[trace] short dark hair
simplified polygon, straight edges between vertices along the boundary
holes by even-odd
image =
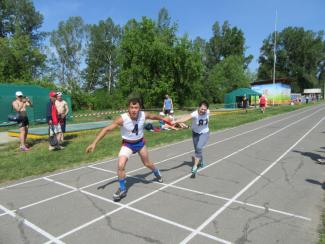
[[[134,105],[138,103],[140,106],[141,108],[141,102],[139,98],[130,98],[128,101],[128,105],[129,107],[131,103],[132,104]]]
[[[199,103],[199,107],[202,107],[200,106],[205,105],[208,109],[209,107],[209,105],[207,101],[205,100],[204,100]]]

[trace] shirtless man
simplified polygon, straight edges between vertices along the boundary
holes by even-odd
[[[62,94],[61,92],[57,92],[56,95],[57,95],[55,103],[56,108],[58,113],[59,121],[61,127],[62,133],[59,135],[61,135],[59,139],[59,144],[63,144],[62,143],[64,139],[64,134],[66,130],[66,116],[68,115],[69,111],[68,103],[64,100],[62,98]]]

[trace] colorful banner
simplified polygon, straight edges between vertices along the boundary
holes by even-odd
[[[291,100],[291,89],[290,85],[281,83],[277,83],[273,84],[267,84],[255,85],[250,88],[255,91],[265,95],[267,99],[267,104],[272,105],[274,99],[274,104],[290,104]]]

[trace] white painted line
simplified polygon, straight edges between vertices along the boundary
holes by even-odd
[[[173,185],[169,187],[178,189],[195,193],[202,195],[204,195],[219,199],[227,201],[232,200],[229,198],[220,196],[204,192],[202,192],[186,188]],[[268,211],[273,212],[284,215],[300,219],[308,221],[312,221],[311,220],[310,218],[299,215],[298,215],[283,211],[274,209],[272,208],[267,208]],[[265,210],[265,207],[260,205],[252,204],[236,200],[236,201],[233,202],[238,204],[252,207]],[[161,184],[160,182],[159,184]]]
[[[43,236],[49,239],[51,243],[52,243],[64,244],[65,243],[56,238],[52,235],[40,228],[26,219],[20,216],[13,212],[1,205],[0,204],[0,209],[23,224],[27,226]]]
[[[257,127],[254,129],[241,133],[231,137],[229,137],[220,141],[215,142],[207,145],[205,148],[227,141],[240,136],[268,126],[272,124],[274,124],[274,122],[267,124],[260,127]],[[183,156],[190,153],[194,152],[194,150],[191,150],[184,153],[180,154],[174,156],[155,163],[155,165],[157,165],[164,162]],[[92,184],[81,188],[82,189],[84,189],[100,183],[116,178],[118,177],[116,176],[105,180],[99,181],[101,182],[96,182]],[[128,174],[141,170],[146,168],[147,167],[142,167],[128,172]],[[93,167],[93,165],[88,166],[88,167],[96,169],[103,169],[98,167]],[[104,171],[113,173],[113,171],[105,170]],[[285,119],[286,118],[282,119],[275,122],[279,122]],[[311,115],[317,112],[318,110],[317,111],[311,114]],[[115,171],[114,173],[116,173]]]
[[[42,201],[35,202],[31,204],[26,205],[22,207],[18,208],[18,210],[21,210],[37,205],[54,199],[64,196],[76,191],[77,190],[72,190],[61,194],[50,197],[46,199],[40,200]],[[6,213],[2,213],[4,214],[0,214],[0,217],[8,214]],[[17,210],[12,210],[12,212],[16,212]]]
[[[216,161],[204,167],[197,171],[202,171],[224,160],[256,144],[286,129],[291,126],[300,122],[301,121],[306,119],[310,117],[318,112],[324,109],[320,109],[300,119],[295,121],[276,131],[240,149]],[[118,208],[118,210],[114,211],[114,213],[129,206],[146,198],[171,186],[188,178],[191,174],[188,174],[170,183],[165,185],[162,187],[136,199],[130,202],[122,207]],[[80,229],[80,226],[71,231],[74,231],[70,233],[69,234],[70,234]],[[192,232],[192,233],[196,233],[195,235],[202,231],[197,229],[196,228],[196,232]],[[88,227],[88,225],[96,222],[96,220],[94,220],[90,222],[92,223],[87,224]],[[65,232],[64,237],[68,235],[67,232],[66,234]],[[57,238],[62,239],[62,235]],[[83,191],[81,192],[87,192],[85,191],[81,190]]]
[[[215,198],[226,201],[232,200],[229,198],[220,196],[204,192],[191,189],[179,186],[174,185],[170,185],[169,187],[177,189],[194,193]],[[279,210],[278,210],[271,208],[267,208],[268,211],[273,212],[284,215],[300,219],[308,221],[311,221],[311,219],[307,217],[302,216]],[[252,207],[265,210],[265,206],[264,206],[253,204],[248,203],[237,200],[233,202],[238,204]],[[137,179],[141,181],[149,182],[151,183],[163,185],[168,185],[165,183],[161,183],[151,180],[147,180],[144,178],[137,177],[130,175],[127,174],[127,177]],[[102,170],[104,169],[98,168],[95,169]]]
[[[291,126],[298,123],[299,122],[310,117],[316,113],[320,111],[318,110],[317,110],[311,114],[293,122],[282,128],[270,134],[255,142],[250,144],[245,147],[238,150],[206,166],[206,167],[199,170],[200,171],[204,170],[220,162],[225,159],[230,157],[264,140],[274,135]],[[188,174],[183,177],[168,184],[156,190],[130,202],[122,207],[118,208],[119,209],[113,212],[114,213],[126,207],[126,206],[130,206],[135,203],[140,201],[158,192],[187,178],[191,175],[189,174]],[[60,239],[80,229],[80,226],[58,237]],[[88,223],[90,224],[97,222],[94,220],[90,222]],[[87,191],[81,190],[82,192],[86,192]],[[202,231],[197,231],[197,233],[198,233]],[[87,223],[87,225],[85,227],[89,225]]]
[[[308,116],[302,118],[273,133],[272,133],[258,141],[247,146],[223,158],[222,160],[225,159],[251,146],[275,134],[276,134],[281,131],[294,124],[298,123],[298,122],[311,116],[317,112],[318,112],[318,110]],[[187,175],[183,177],[155,191],[137,199],[129,203],[129,205],[130,205],[143,199],[161,190],[166,188],[183,180],[189,176]],[[207,166],[203,169],[199,170],[200,171],[205,169],[215,164],[220,162],[221,160],[219,160]],[[43,179],[50,180],[49,178],[44,178],[43,176]],[[70,189],[75,189],[73,188],[69,186]],[[197,231],[198,234],[201,231]],[[35,178],[33,181],[36,180]],[[75,168],[74,170],[76,170]]]
[[[192,192],[197,194],[204,195],[219,199],[226,201],[230,200],[230,198],[219,196],[208,193],[190,189],[188,188],[172,185],[170,187],[186,191]],[[20,210],[40,204],[54,199],[63,196],[67,195],[74,192],[78,191],[78,189],[76,188],[68,192],[54,196],[32,204],[26,205],[18,209]],[[288,216],[305,220],[310,221],[311,221],[311,219],[303,216],[294,214],[271,208],[268,208],[268,211],[277,213]],[[263,206],[247,203],[240,201],[233,201],[236,203],[260,209],[265,209],[265,207]],[[144,181],[153,183],[157,184],[166,185],[165,183],[161,183],[133,176],[128,174],[127,177],[129,177]],[[102,171],[104,172],[115,173],[115,172],[97,167],[93,166],[89,166],[90,168]],[[60,183],[60,185],[68,188],[71,189],[70,186],[66,185],[67,184]],[[53,183],[59,183],[58,181],[54,181],[47,178],[45,178],[45,180],[49,180]],[[6,213],[2,213],[4,214],[0,214],[0,217],[8,214]],[[13,210],[14,213],[18,210]]]
[[[277,133],[294,124],[298,123],[298,122],[311,116],[317,112],[319,111],[317,109],[316,111],[308,116],[302,118],[273,133],[265,137],[260,140],[245,147],[225,157],[220,160],[218,160],[215,162],[206,166],[204,169],[200,169],[199,171],[203,170],[215,164],[220,162],[220,161],[225,159],[247,148]],[[157,192],[164,189],[185,179],[189,176],[187,175],[183,177],[161,188],[155,191],[144,196],[139,198],[140,199],[135,200],[128,205],[130,205],[156,193]],[[75,190],[75,188],[64,184],[63,183],[59,183],[63,186],[66,186],[71,189]],[[43,177],[43,179],[50,180],[49,178],[45,177]]]
[[[122,204],[118,202],[115,202],[112,200],[84,190],[80,190],[81,193],[94,197],[113,204],[120,206],[119,208],[114,210],[84,224],[57,237],[57,239],[61,239],[92,224],[106,217],[111,215],[116,212],[125,208],[136,212],[144,215],[161,221],[180,228],[184,229],[188,231],[194,231],[194,229],[178,223],[158,216],[138,209],[129,206],[130,202],[129,204]],[[199,234],[209,238],[215,240],[219,241],[223,243],[231,243],[227,241],[208,234],[206,233],[199,233]],[[69,189],[74,188],[74,191],[77,191],[78,189],[60,182],[45,178],[45,179],[50,181],[56,184],[69,188]],[[50,241],[46,243],[51,243],[51,241]]]
[[[68,188],[72,190],[76,190],[79,188],[73,187],[68,185],[54,180],[46,177],[44,177],[42,178],[46,180],[57,184]]]
[[[144,211],[139,209],[128,206],[131,203],[125,204],[118,203],[121,207],[131,210],[144,215],[161,221],[169,224],[183,229],[189,231],[193,231],[194,229],[178,223],[161,217]],[[105,198],[89,192],[85,191],[80,191],[86,194],[100,199],[110,203],[116,203],[110,199]],[[211,239],[213,239],[219,241],[223,243],[231,243],[227,241],[205,233],[199,233]],[[58,237],[58,239],[62,239],[62,237]]]
[[[199,170],[200,171],[207,169],[207,168],[220,162],[225,159],[230,157],[244,150],[249,147],[258,143],[266,139],[271,136],[272,136],[289,127],[305,119],[310,117],[314,114],[318,112],[320,110],[317,110],[311,114],[300,119],[295,121],[296,122],[291,123],[284,127],[278,130],[259,140],[252,143],[247,146],[232,153],[227,156],[216,161],[208,165],[204,168]],[[127,205],[130,205],[142,200],[164,189],[181,181],[187,178],[190,175],[185,175],[185,176],[181,178],[158,189],[131,202]],[[76,189],[76,188],[60,183],[62,186],[66,186],[71,189]],[[54,181],[46,177],[43,177],[43,179]]]
[[[107,169],[105,169],[98,167],[94,166],[90,165],[92,166],[88,166],[89,168],[101,171],[111,173],[116,174],[116,171],[112,171]]]
[[[240,191],[227,202],[204,222],[193,232],[180,243],[184,243],[183,244],[187,243],[212,221],[226,209],[238,198],[245,192],[263,176],[272,168],[284,157],[298,144],[313,130],[325,119],[325,117],[324,117],[320,120],[310,129],[297,141],[290,147],[279,157],[270,165],[258,176],[254,179]]]
[[[300,110],[297,110],[293,111],[287,113],[293,113],[292,115],[283,118],[279,120],[274,121],[265,125],[256,128],[260,129],[279,122],[312,110],[316,108],[316,109],[320,106],[315,106],[317,107],[313,107],[306,109],[307,108],[302,108],[300,109],[304,111],[296,112]],[[273,119],[278,116],[284,115],[288,114],[286,113],[282,113],[284,114],[281,114],[270,117],[260,120],[255,121],[237,126],[236,127],[228,128],[211,133],[211,135],[216,135],[214,134],[222,133],[225,131],[236,129],[236,128],[250,124],[257,123],[263,120],[268,120]],[[14,184],[3,187],[0,188],[0,191],[6,189],[25,184],[39,180],[40,180],[44,177],[40,177],[30,180],[29,180]],[[171,147],[175,145],[180,144],[187,141],[191,141],[192,139],[191,138],[182,141],[170,144],[168,144],[149,150],[150,152],[153,151],[166,148],[167,147]],[[64,171],[57,173],[46,176],[48,177],[52,177],[64,174],[75,171],[80,170],[87,167],[88,166],[81,166],[83,167],[78,167],[73,169]],[[92,165],[98,165],[106,163],[117,160],[117,158],[114,158],[100,162],[91,164]],[[237,136],[231,138],[231,139],[248,133],[257,130],[255,129],[243,133],[235,135]]]

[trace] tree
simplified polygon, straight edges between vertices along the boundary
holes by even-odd
[[[193,105],[198,102],[196,101],[202,98],[201,89],[201,83],[203,71],[203,67],[202,58],[200,51],[200,46],[194,44],[190,41],[186,35],[177,41],[175,46],[173,67],[174,75],[173,90],[176,96],[176,100],[180,106],[190,105],[189,106]]]
[[[43,18],[42,14],[36,11],[32,1],[28,0],[0,0],[0,38],[9,37],[13,35],[28,35],[30,38],[33,45],[35,45],[44,37],[44,33],[36,31],[41,27],[43,22]]]
[[[244,34],[241,30],[236,27],[231,27],[227,20],[226,20],[220,28],[219,22],[215,22],[212,28],[213,32],[213,36],[212,36],[207,44],[206,49],[207,57],[206,64],[209,71],[213,66],[221,61],[227,57],[232,55],[241,56],[243,64],[246,68],[253,58],[252,54],[247,57],[244,56],[245,48],[245,41]]]
[[[322,83],[324,74],[324,59],[325,55],[324,32],[322,31],[317,33],[309,30],[305,31],[304,28],[292,27],[288,27],[277,34],[276,61],[276,77],[286,77],[293,81],[293,87],[295,92],[302,92],[304,88],[309,88],[321,85],[320,82]],[[274,55],[273,56],[274,40],[274,32],[264,40],[261,48],[259,60],[260,65],[258,71],[258,79],[268,79],[272,78]]]
[[[108,93],[111,93],[111,88],[115,85],[117,81],[118,69],[118,64],[117,60],[118,50],[122,33],[121,29],[119,25],[115,25],[112,19],[110,17],[105,21],[100,21],[98,25],[93,25],[89,26],[89,30],[90,34],[86,60],[87,68],[85,69],[86,87],[87,90],[92,90],[96,88],[103,88],[107,89]]]
[[[153,20],[143,17],[141,21],[131,20],[125,25],[120,47],[119,59],[120,65],[119,86],[125,97],[132,93],[137,94],[143,101],[146,106],[160,105],[162,99],[164,94],[172,90],[172,77],[171,64],[173,52],[172,47],[165,42],[158,33],[156,24]]]
[[[29,82],[37,77],[39,69],[44,65],[45,60],[45,56],[40,52],[38,48],[32,46],[29,36],[25,35],[13,35],[13,36],[4,38],[0,38],[0,82],[10,83],[11,82]]]
[[[233,55],[227,57],[223,60],[214,66],[210,73],[208,77],[205,91],[207,92],[205,96],[210,98],[211,102],[218,103],[223,102],[225,94],[237,88],[242,87],[249,87],[250,80],[248,75],[245,71],[243,65],[243,58],[240,56]]]
[[[70,91],[74,91],[80,88],[81,80],[81,67],[82,59],[84,54],[85,36],[85,26],[83,21],[81,17],[70,17],[66,22],[62,21],[60,22],[57,30],[55,30],[51,33],[50,40],[51,45],[55,47],[57,60],[61,70],[58,70],[58,80],[64,87]]]
[[[44,17],[38,12],[35,9],[32,2],[27,0],[0,0],[0,78],[0,82],[29,82],[39,76],[40,69],[44,66],[45,59],[45,55],[42,54],[39,48],[39,43],[45,34],[37,32],[37,30],[41,25]]]
[[[163,28],[152,20],[145,17],[140,21],[132,20],[127,23],[124,29],[120,47],[120,65],[119,88],[123,91],[124,97],[132,93],[139,95],[145,106],[162,106],[162,101],[165,94],[170,94],[175,102],[182,106],[188,104],[199,96],[199,92],[200,80],[203,68],[199,49],[185,36],[181,38],[177,38],[175,34],[176,30],[174,25],[169,27],[165,24]]]
[[[169,15],[168,10],[165,8],[163,8],[159,10],[157,25],[160,30],[167,29],[170,27],[171,23],[171,19]]]

